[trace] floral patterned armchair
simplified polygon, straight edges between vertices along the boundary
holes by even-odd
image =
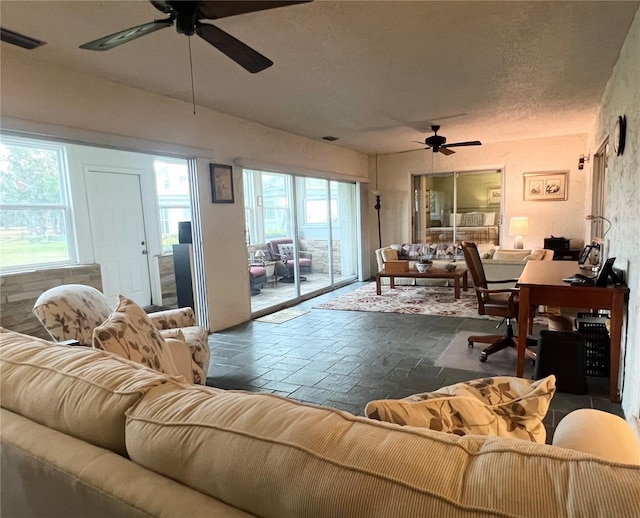
[[[37,299],[33,309],[35,315],[56,342],[73,340],[92,347],[93,330],[102,324],[110,317],[112,310],[104,294],[90,286],[70,284],[60,286],[47,290]],[[191,352],[193,377],[194,383],[205,384],[210,358],[207,329],[196,325],[192,308],[180,308],[148,314],[148,317],[165,338],[175,339],[184,337],[184,342]]]

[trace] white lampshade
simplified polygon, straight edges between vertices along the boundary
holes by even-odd
[[[260,249],[258,249],[255,253],[255,257],[258,258],[264,258],[266,254],[265,254],[264,250]]]
[[[510,219],[509,230],[509,235],[515,235],[514,249],[523,249],[523,241],[522,236],[529,234],[529,224],[528,217],[513,217]]]

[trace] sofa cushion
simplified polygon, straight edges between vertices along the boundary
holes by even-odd
[[[536,381],[513,377],[500,377],[486,378],[463,382],[431,392],[414,395],[401,400],[379,400],[368,403],[364,413],[371,418],[403,425],[419,426],[460,435],[475,434],[512,437],[544,443],[546,438],[546,430],[542,422],[548,410],[551,399],[555,391],[555,376],[552,376]]]
[[[130,299],[120,295],[118,304],[108,319],[101,325],[95,328],[93,334],[93,346],[98,349],[105,350],[141,364],[163,373],[175,376],[179,374],[166,343],[159,330],[151,321],[143,309]]]
[[[396,261],[399,259],[397,250],[391,248],[387,248],[382,250],[382,257],[385,262],[390,261]]]
[[[530,253],[531,255],[531,250],[507,250],[499,249],[494,252],[493,256],[493,260],[500,261],[523,261]]]
[[[179,390],[159,386],[127,413],[126,433],[128,451],[133,461],[220,500],[258,516],[283,518],[308,516],[362,518],[398,516],[466,516],[470,517],[527,516],[632,516],[633,502],[640,502],[640,468],[611,463],[569,450],[508,438],[471,435],[461,436],[370,420],[333,409],[304,404],[273,395],[218,391],[204,387],[189,387]],[[523,488],[535,486],[535,497],[522,498]]]
[[[529,255],[525,256],[524,260],[541,260],[544,258],[545,254],[546,253],[544,249],[534,249]]]
[[[143,394],[152,387],[171,381],[172,378],[110,353],[85,347],[73,347],[58,345],[0,328],[0,390],[2,407],[56,430],[124,455],[126,454],[124,433],[125,411],[139,401]]]

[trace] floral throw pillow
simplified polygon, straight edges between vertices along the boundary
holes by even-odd
[[[170,375],[179,375],[167,344],[157,328],[151,321],[143,309],[134,302],[120,295],[118,304],[107,320],[93,330],[93,347],[116,354],[160,372]]]
[[[546,414],[555,391],[555,376],[551,375],[538,381],[533,381],[515,377],[495,377],[478,379],[441,388],[433,392],[413,395],[401,400],[379,400],[368,403],[365,409],[365,415],[370,418],[402,425],[423,427],[459,435],[474,434],[513,437],[540,443],[544,443],[546,439],[546,430],[542,422]]]
[[[278,244],[278,252],[282,257],[283,258],[287,258],[285,259],[289,260],[293,259],[293,244]]]

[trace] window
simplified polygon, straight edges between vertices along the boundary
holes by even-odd
[[[156,159],[154,162],[159,210],[159,218],[163,253],[171,253],[173,244],[178,244],[178,223],[184,221],[191,221],[190,194],[189,188],[188,165],[185,160]]]
[[[0,145],[0,267],[4,270],[15,270],[44,265],[67,264],[75,260],[75,248],[72,244],[71,233],[71,212],[67,184],[68,173],[65,149],[58,145],[3,136]]]

